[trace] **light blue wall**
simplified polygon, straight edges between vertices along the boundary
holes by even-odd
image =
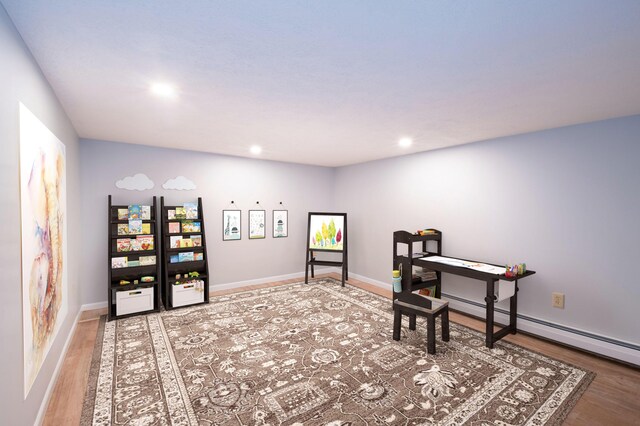
[[[411,231],[432,226],[443,231],[445,255],[498,263],[524,262],[538,273],[520,283],[519,313],[640,345],[640,335],[636,320],[640,297],[637,272],[640,253],[640,115],[508,137],[396,158],[339,168],[335,178],[335,208],[349,213],[350,268],[352,272],[384,282],[390,281],[392,265],[392,232],[401,229]],[[445,275],[442,291],[482,303],[486,287],[477,281]],[[551,295],[554,291],[566,293],[566,308],[562,310],[551,307]]]
[[[0,300],[0,376],[0,423],[4,425],[33,425],[79,308],[80,300],[78,281],[78,241],[80,234],[72,227],[79,222],[79,154],[78,139],[74,129],[44,76],[2,6],[0,5],[0,198],[0,222],[2,226],[0,237],[0,270],[2,274],[2,296]],[[68,269],[68,313],[27,399],[23,400],[23,356],[22,313],[20,207],[19,178],[19,102],[21,102],[45,124],[66,146],[67,172],[67,202],[69,231],[68,258],[65,265]]]
[[[112,194],[114,203],[122,204],[151,202],[151,196],[164,196],[167,204],[180,204],[202,197],[212,286],[298,273],[304,270],[307,211],[330,209],[332,204],[334,169],[330,168],[244,158],[102,141],[81,140],[82,208],[82,232],[85,243],[80,273],[93,278],[83,285],[83,303],[104,302],[107,297],[107,247],[104,243],[107,233],[107,195]],[[222,210],[229,208],[232,199],[242,211],[242,240],[222,242]],[[248,209],[266,209],[267,223],[267,239],[248,240]],[[116,188],[115,181],[139,172],[144,173],[156,183],[153,189],[142,191],[129,191]],[[279,209],[280,200],[289,211],[289,238],[272,239],[272,209]],[[197,185],[197,189],[192,191],[163,190],[162,183],[183,174]],[[260,207],[256,207],[256,201],[260,202]]]

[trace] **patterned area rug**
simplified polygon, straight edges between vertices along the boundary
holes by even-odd
[[[211,304],[103,323],[95,350],[82,420],[82,425],[334,425],[483,425],[560,424],[593,378],[594,374],[501,340],[494,349],[485,348],[483,334],[452,322],[450,342],[437,339],[437,355],[427,355],[425,325],[419,318],[416,332],[403,328],[401,342],[393,341],[391,301],[355,287],[342,287],[332,279],[321,279],[309,284],[292,284],[213,298]]]

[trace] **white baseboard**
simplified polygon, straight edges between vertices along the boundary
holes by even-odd
[[[75,318],[70,331],[67,337],[53,373],[48,385],[39,409],[34,425],[39,426],[41,425],[47,410],[48,404],[59,374],[65,359],[66,359],[66,354],[76,329],[82,310],[82,308],[80,308]]]
[[[82,311],[93,310],[106,308],[109,302],[105,301],[101,301],[103,302],[99,302],[87,304],[82,305],[80,309]]]
[[[557,342],[568,345],[598,354],[640,366],[640,351],[631,348],[590,337],[580,334],[582,333],[594,335],[595,334],[585,330],[571,329],[575,331],[567,331],[542,324],[522,318],[518,318],[517,329]],[[449,301],[451,308],[466,313],[483,318],[487,314],[484,308],[472,304],[457,300],[448,299],[443,296],[444,299]],[[372,279],[362,275],[356,274],[350,272],[349,275],[361,281],[369,283],[390,290],[392,288],[391,284]],[[509,319],[507,315],[496,311],[494,317],[495,321],[508,325]],[[536,317],[531,319],[539,320]]]
[[[209,289],[211,291],[216,291],[223,290],[240,288],[248,286],[268,283],[278,281],[301,278],[305,277],[305,271],[294,273],[249,280],[217,284],[210,284]],[[315,267],[315,274],[322,274],[334,272],[338,269],[330,267],[324,268]]]

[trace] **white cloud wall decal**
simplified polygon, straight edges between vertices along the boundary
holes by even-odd
[[[116,187],[121,189],[142,191],[151,189],[154,187],[154,183],[149,177],[142,173],[138,173],[132,176],[128,176],[121,179],[116,182]]]
[[[177,176],[176,178],[168,180],[162,185],[164,189],[171,190],[192,190],[196,189],[196,184],[189,179],[183,176]]]

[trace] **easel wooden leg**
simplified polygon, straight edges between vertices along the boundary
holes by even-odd
[[[342,270],[342,280],[341,284],[343,288],[345,285],[346,274],[347,272],[346,265],[343,261]]]

